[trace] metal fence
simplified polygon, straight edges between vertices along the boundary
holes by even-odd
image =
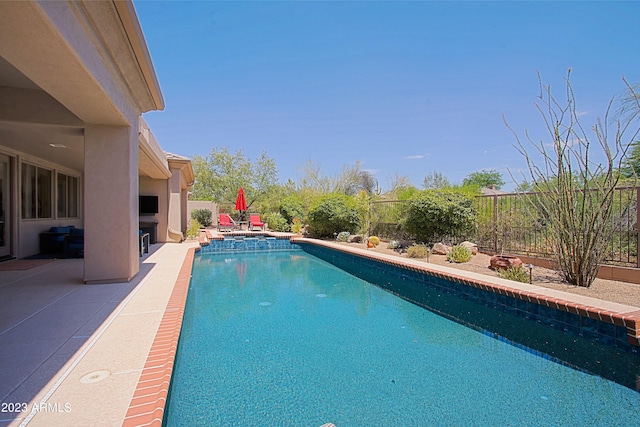
[[[408,210],[409,205],[407,200],[393,200],[391,201],[375,201],[370,203],[369,216],[369,229],[368,234],[377,236],[385,239],[410,240],[410,235],[404,229],[404,225]]]
[[[531,200],[533,193],[524,194],[507,194],[480,196],[476,197],[476,209],[478,217],[478,226],[475,235],[466,236],[468,240],[472,240],[485,252],[498,253],[502,252],[506,253],[548,258],[553,256],[548,240],[548,231],[544,219],[537,213]],[[611,219],[611,233],[608,243],[605,264],[640,268],[640,260],[638,256],[639,239],[638,226],[640,222],[640,187],[624,187],[615,189],[613,213]],[[403,228],[409,205],[409,201],[377,201],[371,203],[369,234],[389,239],[411,239]]]

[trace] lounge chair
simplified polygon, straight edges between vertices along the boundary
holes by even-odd
[[[256,214],[251,214],[249,218],[249,229],[252,230],[255,228],[259,228],[264,231],[265,229],[265,225],[261,220],[260,215]]]
[[[218,231],[230,230],[234,230],[237,229],[237,225],[233,219],[227,214],[219,214],[218,227],[217,226]]]

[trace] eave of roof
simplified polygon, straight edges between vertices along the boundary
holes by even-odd
[[[155,106],[154,110],[164,110],[165,104],[160,87],[146,42],[134,7],[132,1],[128,0],[124,1],[118,0],[114,0],[113,4],[119,16],[132,48],[141,71],[148,87]]]

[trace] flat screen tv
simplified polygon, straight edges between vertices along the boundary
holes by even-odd
[[[139,214],[154,214],[158,213],[158,196],[139,196]]]

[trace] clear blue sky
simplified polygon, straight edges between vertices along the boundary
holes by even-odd
[[[437,170],[456,184],[473,171],[496,168],[510,182],[507,170],[518,171],[526,164],[513,146],[515,139],[502,120],[503,114],[522,137],[527,129],[538,139],[545,137],[542,119],[534,104],[539,93],[538,72],[562,100],[565,76],[569,67],[583,122],[588,128],[603,112],[611,97],[624,91],[623,75],[632,83],[640,83],[640,2],[173,2],[134,1],[166,103],[165,111],[148,113],[144,116],[163,149],[183,156],[206,155],[214,146],[240,150],[252,160],[264,151],[277,162],[280,181],[301,176],[299,166],[310,158],[328,175],[334,175],[345,165],[359,161],[386,187],[396,172],[420,188],[426,175]]]

